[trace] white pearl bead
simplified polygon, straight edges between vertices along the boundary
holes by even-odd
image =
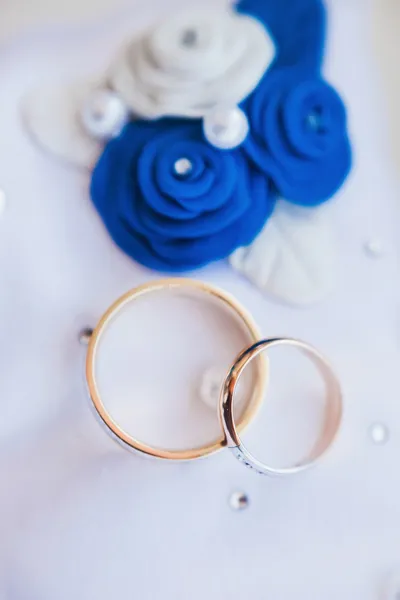
[[[209,143],[214,146],[221,149],[232,149],[240,145],[247,137],[249,130],[249,125],[247,117],[243,111],[238,107],[230,108],[216,107],[204,116],[203,121],[203,126],[204,134]]]
[[[199,390],[200,399],[210,408],[217,410],[220,393],[226,374],[221,368],[213,367],[206,371],[203,375]]]
[[[93,91],[87,98],[82,107],[80,117],[85,130],[93,137],[100,140],[106,140],[117,136],[129,119],[129,113],[128,109],[121,99],[115,92],[105,89],[99,89]]]

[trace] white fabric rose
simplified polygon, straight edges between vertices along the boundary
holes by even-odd
[[[216,105],[237,105],[252,92],[273,60],[275,51],[271,38],[261,23],[251,17],[239,14],[229,9],[208,8],[188,9],[165,19],[153,28],[129,43],[112,66],[109,73],[109,84],[123,99],[135,115],[146,118],[156,118],[167,116],[202,117]]]
[[[100,76],[95,83],[78,82],[61,86],[41,86],[29,92],[24,99],[23,116],[26,127],[37,144],[53,155],[72,165],[91,168],[102,151],[103,144],[82,127],[82,113],[86,100],[93,90],[112,88],[118,94],[135,116],[153,118],[164,116],[201,117],[211,108],[222,105],[233,106],[237,104],[253,91],[274,57],[274,46],[268,33],[259,22],[249,17],[235,13],[233,9],[205,6],[200,9],[188,8],[178,14],[172,14],[143,34],[135,37],[114,62],[107,76]]]

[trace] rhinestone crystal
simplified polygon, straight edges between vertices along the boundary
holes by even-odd
[[[177,175],[181,177],[185,177],[186,176],[191,172],[192,168],[192,164],[190,160],[186,158],[182,158],[178,160],[177,160],[174,165],[174,170]]]
[[[382,423],[376,423],[370,426],[370,437],[374,444],[379,445],[383,445],[387,443],[389,439],[389,431],[386,425]]]
[[[90,339],[93,333],[93,329],[92,329],[88,327],[81,330],[78,337],[80,345],[88,345],[90,341]]]
[[[384,250],[383,245],[380,240],[376,239],[371,239],[366,242],[364,246],[365,253],[370,257],[373,258],[380,258],[384,255]]]
[[[249,498],[246,493],[239,491],[237,491],[232,493],[229,499],[229,504],[232,509],[232,510],[239,511],[248,508],[248,507],[250,503]]]

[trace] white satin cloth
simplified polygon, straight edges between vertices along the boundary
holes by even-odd
[[[21,34],[51,26],[55,28],[60,27],[68,23],[73,25],[88,24],[92,20],[103,18],[109,19],[116,11],[126,9],[129,5],[129,0],[56,0],[49,2],[49,0],[3,0],[0,4],[1,15],[0,24],[0,43],[11,40]]]
[[[330,358],[343,386],[345,405],[343,428],[335,450],[320,467],[294,479],[260,479],[226,453],[188,464],[167,464],[138,459],[117,446],[98,425],[88,407],[84,391],[83,362],[84,348],[77,342],[80,328],[92,325],[119,295],[156,275],[125,257],[112,243],[88,197],[89,172],[66,168],[36,150],[21,123],[18,102],[34,84],[65,82],[101,71],[122,39],[135,28],[141,31],[179,0],[130,1],[130,15],[76,29],[65,27],[61,33],[43,29],[40,35],[28,35],[3,46],[0,56],[0,185],[7,201],[0,220],[0,600],[254,600],[394,600],[385,594],[387,578],[400,561],[400,480],[399,476],[400,436],[400,314],[399,310],[400,87],[398,81],[400,15],[398,2],[391,0],[326,0],[329,16],[326,74],[348,103],[356,166],[349,181],[332,205],[332,223],[338,233],[339,280],[331,297],[314,307],[300,310],[268,299],[224,262],[203,269],[193,276],[228,290],[251,312],[265,336],[289,335],[308,340]],[[292,372],[277,356],[278,370],[273,366],[271,394],[259,419],[243,440],[260,459],[277,449],[297,450],[298,436],[308,430],[314,395],[278,395],[281,382],[290,384]],[[369,431],[375,422],[385,423],[390,433],[386,446],[373,444]],[[230,509],[231,494],[242,491],[249,495],[249,509],[239,512]],[[363,251],[366,241],[379,240],[383,249],[381,258],[372,258]],[[179,319],[180,315],[160,312],[157,319]],[[198,355],[195,342],[186,351],[195,360]]]

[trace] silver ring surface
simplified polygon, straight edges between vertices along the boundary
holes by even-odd
[[[226,379],[221,393],[219,405],[219,414],[227,445],[235,457],[248,468],[262,475],[278,476],[295,474],[303,471],[315,465],[326,453],[330,448],[335,440],[341,424],[343,408],[341,388],[339,382],[328,361],[312,346],[302,341],[291,338],[272,338],[259,341],[241,353],[236,360]],[[324,381],[326,389],[326,400],[324,420],[318,439],[308,456],[292,466],[280,468],[272,467],[260,461],[250,453],[242,442],[236,427],[233,411],[234,396],[237,383],[246,366],[261,353],[275,346],[286,345],[294,347],[312,361]]]

